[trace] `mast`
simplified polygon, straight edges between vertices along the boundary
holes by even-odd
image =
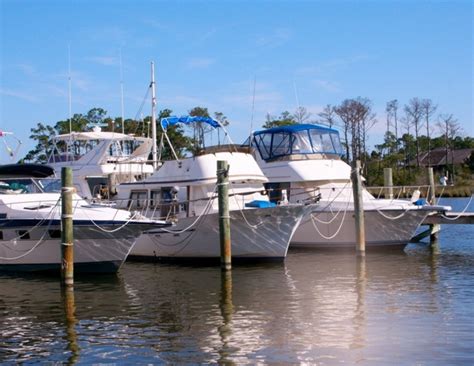
[[[150,85],[152,92],[152,114],[151,118],[152,130],[152,153],[153,165],[154,169],[157,169],[158,164],[157,157],[157,143],[156,138],[157,140],[156,123],[156,100],[155,89],[154,66],[154,62],[151,62],[151,85]]]
[[[122,128],[122,134],[124,134],[124,125],[125,121],[124,116],[124,96],[123,77],[122,58],[122,51],[120,47],[120,76],[121,96],[121,106]]]
[[[68,45],[68,94],[69,114],[69,132],[71,135],[72,131],[72,103],[71,88],[72,90],[71,83],[71,54],[70,45]]]

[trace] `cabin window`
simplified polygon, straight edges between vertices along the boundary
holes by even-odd
[[[300,132],[296,132],[293,134],[292,143],[292,153],[300,154],[311,153],[313,152],[312,149],[310,138],[308,134],[308,131],[298,131]]]
[[[271,146],[272,135],[264,133],[256,136],[256,143],[261,156],[263,160],[269,159]]]
[[[21,240],[29,240],[30,238],[30,233],[28,231],[24,230],[19,230],[18,229],[17,234]]]
[[[274,133],[273,136],[271,155],[271,157],[275,157],[290,154],[290,134],[288,133]]]
[[[150,193],[150,205],[151,207],[155,207],[159,206],[161,198],[161,190],[151,190]]]
[[[332,133],[330,134],[331,138],[334,148],[335,153],[340,154],[342,154],[342,147],[340,141],[339,135],[335,133]]]
[[[179,188],[175,187],[163,187],[161,190],[161,202],[160,208],[161,212],[161,216],[165,218],[170,218],[176,216],[179,210],[179,206],[177,196]]]
[[[4,231],[0,231],[0,240],[3,240],[4,239],[3,232]]]
[[[139,191],[132,191],[130,195],[129,206],[129,210],[132,209],[140,209],[146,207],[147,199],[147,191],[145,190],[141,190]]]
[[[48,231],[50,238],[61,238],[61,230],[50,230]]]

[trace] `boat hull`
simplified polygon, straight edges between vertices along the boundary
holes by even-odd
[[[353,210],[348,210],[344,216],[342,212],[336,216],[331,212],[316,212],[306,215],[293,236],[290,247],[317,248],[355,248],[356,233],[355,228],[355,218]],[[366,247],[389,248],[403,248],[407,245],[417,229],[429,212],[425,210],[368,210],[364,211]]]
[[[309,211],[308,206],[292,206],[258,209],[236,210],[230,212],[231,234],[231,250],[233,259],[242,260],[283,260],[286,256],[290,240],[305,213]],[[220,259],[220,247],[218,213],[211,213],[200,218],[194,217],[180,219],[177,224],[168,230],[157,230],[143,235],[139,238],[130,255],[131,259],[179,260],[208,259]]]
[[[22,219],[22,220],[6,220],[0,220],[0,229],[4,238],[0,242],[0,271],[28,272],[45,271],[52,272],[61,270],[61,241],[60,220],[47,221]],[[153,227],[151,224],[129,223],[116,232],[110,232],[127,223],[119,221],[95,221],[96,225],[87,220],[79,220],[74,222],[74,273],[112,273],[117,272],[129,253],[140,233]]]

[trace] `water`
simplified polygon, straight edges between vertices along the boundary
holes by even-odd
[[[222,277],[219,267],[200,267],[127,262],[116,277],[77,279],[73,293],[62,293],[58,279],[47,277],[22,277],[0,276],[0,364],[33,363],[199,364],[203,363],[246,364],[310,364],[333,365],[342,364],[385,365],[415,364],[422,365],[474,364],[474,225],[443,225],[438,253],[434,254],[424,245],[409,245],[405,252],[385,253],[367,253],[366,260],[357,260],[352,253],[305,251],[291,251],[285,263],[251,265],[235,267],[230,278]],[[467,200],[448,200],[459,210],[463,208]]]

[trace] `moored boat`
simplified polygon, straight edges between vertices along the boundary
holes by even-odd
[[[46,166],[32,165],[10,165],[0,167],[0,271],[59,271],[61,263],[61,247],[60,180],[48,177],[54,170]],[[129,212],[99,205],[90,204],[74,193],[73,197],[74,253],[74,272],[82,273],[116,272],[125,260],[139,235],[144,231],[169,225],[164,222],[151,220]]]
[[[342,151],[338,130],[311,124],[296,124],[257,131],[252,134],[251,143],[256,161],[269,181],[266,185],[272,201],[296,203],[318,201],[319,205],[303,219],[292,239],[291,247],[321,247],[325,248],[346,247],[355,247],[355,231],[353,194],[350,176],[352,168],[341,159]],[[409,200],[393,199],[377,199],[364,188],[362,194],[365,219],[365,232],[366,244],[371,247],[404,247],[410,240],[418,227],[429,213],[450,210],[448,206],[416,205]]]

